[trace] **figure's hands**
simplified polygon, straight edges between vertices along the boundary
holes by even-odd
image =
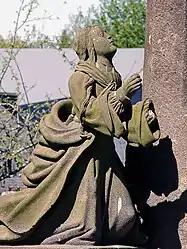
[[[119,100],[124,104],[128,102],[139,88],[142,86],[142,80],[139,75],[140,74],[135,74],[133,75],[123,83],[121,87],[116,91],[116,95]]]
[[[144,108],[146,119],[148,123],[148,125],[152,125],[155,120],[156,120],[156,116],[155,112],[154,107],[151,101],[147,100],[144,105]]]
[[[140,90],[140,88],[142,85],[142,79],[141,79],[139,74],[135,74],[133,75],[128,79],[126,79],[128,80],[124,82],[124,93],[130,100],[132,97],[139,88]]]
[[[147,99],[144,104],[144,113],[149,127],[152,133],[154,133],[159,130],[159,126],[157,116],[155,112],[154,106],[152,101],[148,99]]]
[[[148,113],[147,121],[149,125],[151,125],[153,121],[154,121],[156,117],[152,110],[149,110]]]

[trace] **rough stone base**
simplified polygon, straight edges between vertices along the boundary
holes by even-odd
[[[122,246],[118,245],[108,246],[81,246],[63,245],[37,245],[35,246],[0,246],[0,248],[5,249],[49,249],[47,248],[52,249],[144,249],[146,248],[140,247]]]

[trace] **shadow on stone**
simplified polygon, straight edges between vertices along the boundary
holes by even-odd
[[[184,217],[185,213],[187,213],[187,191],[186,191],[184,192],[183,192],[179,199],[173,202],[167,201],[157,204],[157,206],[147,208],[147,212],[145,212],[144,217],[144,226],[145,230],[149,231],[148,235],[149,237],[149,248],[173,249],[178,249],[182,248],[180,240],[178,233],[179,223]]]
[[[164,201],[154,206],[150,207],[147,203],[147,201],[150,196],[151,192],[158,196],[167,196],[178,188],[178,176],[177,163],[172,148],[172,142],[169,137],[167,137],[160,140],[159,145],[147,148],[139,147],[139,148],[128,145],[126,149],[126,165],[124,171],[125,177],[132,200],[137,207],[139,213],[143,220],[142,230],[149,236],[149,248],[173,248],[177,249],[181,248],[178,232],[178,226],[180,221],[183,217],[187,210],[187,192],[184,192],[179,199],[173,202],[168,201]]]

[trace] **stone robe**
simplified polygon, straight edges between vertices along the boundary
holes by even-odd
[[[53,106],[51,112],[42,118],[39,127],[41,136],[38,144],[32,153],[31,162],[23,170],[22,179],[26,189],[0,197],[0,244],[55,244],[88,245],[117,244],[124,238],[133,227],[136,219],[135,210],[132,203],[123,178],[123,166],[116,153],[113,141],[113,137],[127,136],[127,132],[120,117],[125,118],[125,113],[132,112],[130,102],[124,105],[115,98],[115,90],[121,86],[121,79],[117,72],[111,77],[85,62],[79,62],[76,70],[70,78],[69,85],[71,99],[61,101]],[[158,139],[154,137],[152,141]]]

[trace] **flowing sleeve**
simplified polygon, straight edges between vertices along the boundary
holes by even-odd
[[[124,109],[124,105],[115,97],[115,92],[108,89],[104,89],[103,93],[96,97],[91,92],[92,90],[91,83],[89,87],[89,81],[92,80],[89,76],[81,72],[76,72],[70,77],[69,84],[69,88],[74,108],[74,111],[76,115],[80,120],[83,120],[83,125],[94,129],[95,130],[107,135],[119,137],[125,134],[126,130],[120,118],[120,116]],[[82,111],[85,106],[85,109],[83,114],[83,118],[81,119]],[[87,99],[88,95],[90,97]]]

